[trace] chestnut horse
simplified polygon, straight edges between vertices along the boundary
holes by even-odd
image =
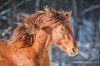
[[[53,9],[47,7],[43,10],[45,11],[40,11],[34,14],[25,17],[23,22],[24,22],[23,24],[18,26],[15,30],[12,37],[11,36],[11,40],[0,40],[0,66],[50,66],[50,62],[48,53],[49,51],[49,49],[52,44],[52,43],[57,45],[59,47],[64,51],[68,53],[68,55],[72,56],[77,55],[78,51],[78,47],[72,32],[72,28],[69,22],[70,16],[71,16],[71,12],[65,12],[61,10],[62,11],[57,11]]]

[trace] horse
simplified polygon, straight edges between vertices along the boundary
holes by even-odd
[[[72,31],[72,27],[70,23],[69,22],[70,17],[72,12],[64,12],[63,10],[57,11],[55,9],[51,8],[45,7],[43,11],[39,11],[34,14],[33,14],[29,16],[25,16],[23,19],[23,24],[20,25],[15,29],[13,34],[10,40],[0,40],[0,66],[50,66],[50,62],[49,55],[48,53],[52,44],[54,44],[58,46],[61,50],[68,53],[68,55],[73,56],[77,55],[78,53],[78,46],[75,39]]]

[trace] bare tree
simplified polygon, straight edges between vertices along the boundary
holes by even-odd
[[[40,0],[36,0],[35,7],[35,11],[38,11],[40,7]]]
[[[72,7],[73,11],[73,15],[75,20],[74,29],[75,37],[78,41],[78,35],[79,29],[78,24],[79,22],[78,13],[77,9],[78,11],[77,5],[77,1],[76,0],[72,0],[72,5],[73,3]]]

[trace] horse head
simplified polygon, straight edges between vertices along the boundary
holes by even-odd
[[[45,10],[46,18],[45,16],[44,25],[43,23],[44,27],[49,27],[53,30],[51,30],[52,42],[62,49],[63,51],[68,52],[68,55],[72,56],[77,55],[78,51],[78,48],[77,43],[75,39],[72,31],[72,27],[70,23],[69,22],[70,17],[72,13],[71,11],[69,12],[65,12],[61,10],[60,12],[59,10],[59,12],[53,9],[50,9],[46,7]]]

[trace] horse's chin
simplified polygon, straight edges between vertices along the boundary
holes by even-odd
[[[78,55],[76,54],[72,54],[68,53],[68,55],[72,57]]]

